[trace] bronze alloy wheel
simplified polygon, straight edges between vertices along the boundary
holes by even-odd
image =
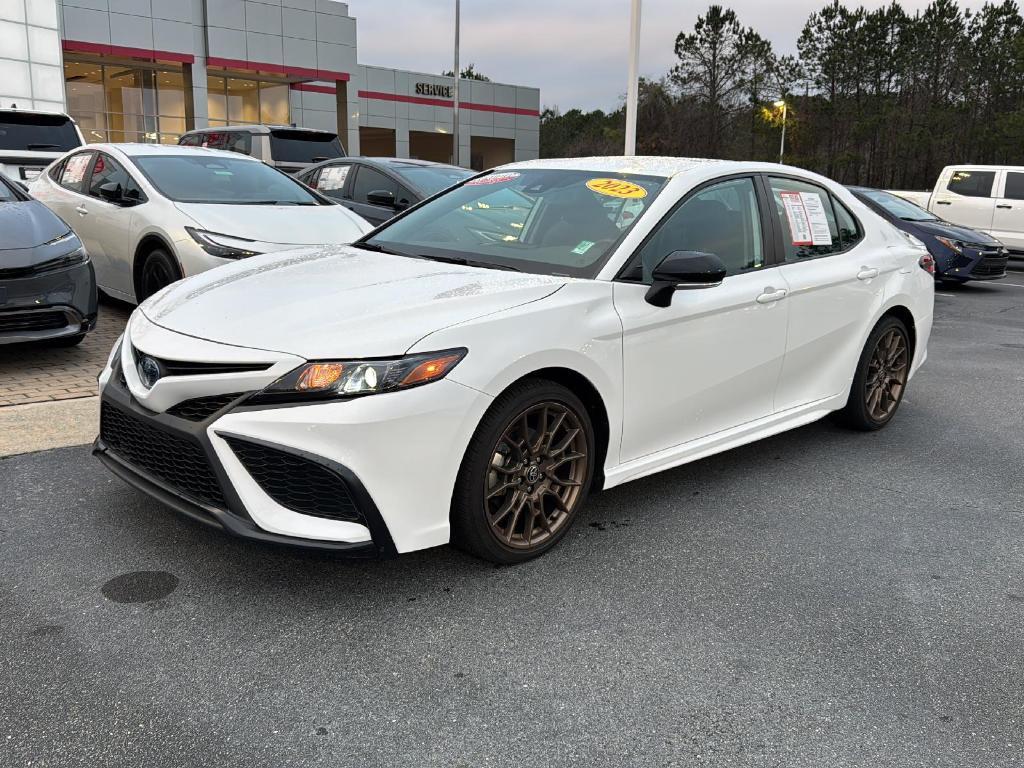
[[[886,421],[891,417],[899,404],[908,378],[909,364],[908,346],[906,338],[899,327],[890,327],[879,338],[869,363],[864,387],[865,407],[870,417],[878,422]]]
[[[541,546],[568,524],[575,512],[588,479],[590,449],[586,432],[576,413],[566,405],[555,401],[544,401],[530,405],[508,423],[494,447],[490,464],[485,475],[483,493],[484,507],[491,534],[502,545],[520,550],[530,550]]]

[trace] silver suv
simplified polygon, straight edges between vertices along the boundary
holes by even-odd
[[[203,147],[237,152],[254,157],[286,173],[295,174],[317,163],[347,156],[337,135],[333,132],[292,126],[269,125],[240,125],[199,129],[186,132],[179,140],[179,145]]]

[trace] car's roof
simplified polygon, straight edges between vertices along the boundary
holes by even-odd
[[[304,169],[303,173],[308,173],[325,166],[341,163],[356,163],[387,168],[410,167],[432,167],[446,169],[455,169],[464,171],[468,174],[474,174],[472,170],[448,164],[410,158],[355,156],[343,156],[322,161],[308,168]]]
[[[39,110],[15,108],[0,108],[0,113],[11,114],[20,114],[43,115],[64,117],[70,119],[70,116],[64,112],[48,110]]]
[[[253,133],[268,133],[272,130],[283,130],[336,135],[335,132],[319,129],[309,128],[301,126],[278,124],[246,124],[244,125],[235,125],[216,127],[210,127],[195,129],[187,131],[182,135],[216,132],[245,131]]]
[[[618,173],[648,175],[668,177],[704,170],[712,166],[721,174],[748,172],[762,172],[793,173],[813,178],[818,175],[799,168],[774,163],[720,160],[716,159],[651,156],[600,156],[592,157],[528,160],[500,166],[500,170],[529,169],[546,169],[576,170],[603,173]]]
[[[214,156],[229,157],[255,162],[261,162],[254,158],[237,152],[197,147],[143,143],[97,143],[84,145],[75,149],[87,149],[94,150],[111,149],[116,150],[129,157],[148,156],[174,156],[191,155],[195,153],[203,153]]]

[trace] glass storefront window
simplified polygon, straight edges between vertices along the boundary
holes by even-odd
[[[174,68],[69,60],[64,64],[68,111],[78,123],[87,142],[150,142],[175,143],[185,128],[186,96],[182,69]]]
[[[208,90],[208,114],[210,127],[246,124],[289,124],[289,87],[287,83],[236,77],[226,77],[210,75],[207,82]]]

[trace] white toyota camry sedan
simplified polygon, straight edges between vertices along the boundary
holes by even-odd
[[[94,452],[122,479],[186,515],[246,538],[342,551],[394,554],[452,542],[486,559],[509,564],[541,554],[563,538],[590,494],[814,421],[833,412],[854,429],[876,430],[891,421],[916,370],[925,359],[933,310],[933,263],[925,250],[874,214],[840,185],[808,172],[780,165],[664,158],[591,158],[517,163],[477,176],[409,210],[348,247],[315,247],[259,256],[177,283],[147,300],[134,312],[101,377],[101,426]]]
[[[116,298],[136,303],[178,279],[258,254],[293,248],[297,245],[352,242],[373,228],[366,220],[260,161],[234,152],[139,143],[135,144],[93,144],[79,148],[57,160],[29,186],[31,194],[67,221],[82,241],[93,262],[99,289]]]

